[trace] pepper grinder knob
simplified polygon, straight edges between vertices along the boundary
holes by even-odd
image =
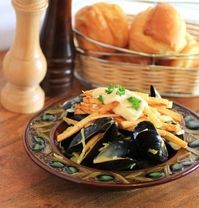
[[[48,4],[48,0],[11,0],[16,13],[16,31],[14,43],[6,55],[3,62],[3,70],[7,83],[3,88],[1,92],[1,102],[4,107],[9,110],[13,112],[24,113],[31,113],[35,112],[39,110],[43,107],[45,98],[44,92],[39,85],[46,73],[46,60],[41,50],[39,40],[40,22],[40,18],[42,14],[46,8]]]

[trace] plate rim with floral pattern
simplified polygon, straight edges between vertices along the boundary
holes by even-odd
[[[118,190],[140,188],[157,185],[173,181],[186,175],[197,169],[199,166],[199,157],[184,149],[180,149],[174,157],[159,165],[145,169],[130,171],[108,171],[96,169],[80,165],[63,156],[56,146],[52,143],[52,136],[62,120],[65,111],[64,107],[67,103],[72,101],[78,97],[73,98],[68,100],[64,99],[50,105],[35,115],[27,124],[24,134],[23,141],[25,149],[30,158],[38,165],[50,173],[66,180],[77,183],[92,186]],[[190,130],[185,127],[186,139],[193,148],[199,149],[199,131]],[[174,103],[174,109],[181,113],[185,119],[185,122],[188,117],[190,117],[199,123],[199,116],[184,106]]]

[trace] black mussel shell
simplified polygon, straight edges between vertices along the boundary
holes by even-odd
[[[138,145],[140,156],[142,157],[158,163],[166,161],[168,158],[168,152],[164,141],[158,133],[157,135],[157,132],[149,130],[148,131],[144,131],[137,135],[135,140],[136,142],[137,147]]]
[[[133,133],[134,135],[135,136],[141,132],[151,130],[152,131],[156,131],[156,128],[155,127],[151,122],[147,121],[143,121],[139,123],[135,128]]]
[[[130,146],[132,142],[129,140],[125,140],[122,139],[114,141],[111,143],[109,143],[102,148],[101,149],[99,154],[94,158],[93,162],[94,166],[101,169],[112,170],[122,170],[132,168],[136,165],[136,160],[133,159],[129,157],[128,158],[130,151],[129,145]]]
[[[141,159],[137,160],[135,167],[134,165],[134,170],[136,170],[148,168],[155,165],[155,163],[145,159]]]
[[[82,96],[78,96],[68,101],[64,104],[64,109],[68,112],[74,112],[74,108],[75,104],[81,103],[83,101],[83,97]]]
[[[150,88],[150,95],[149,93],[150,97],[162,98],[161,97],[159,93],[153,85],[151,85]]]
[[[151,122],[140,122],[133,133],[132,137],[135,142],[136,145],[139,153],[140,158],[145,158],[146,160],[148,159],[153,162],[156,163],[160,163],[166,161],[168,158],[168,151],[164,141],[160,135],[159,135],[154,126]],[[147,127],[148,125],[148,129]]]
[[[92,166],[93,160],[99,153],[99,149],[103,146],[103,143],[105,143],[109,141],[109,142],[114,140],[117,139],[118,133],[118,128],[116,124],[114,123],[109,127],[111,128],[107,128],[107,129],[104,133],[101,139],[93,145],[93,146],[89,151],[81,163],[84,165],[91,166]]]
[[[79,114],[69,113],[68,112],[67,117],[77,121],[80,121],[88,116],[88,114]]]
[[[119,133],[118,129],[118,125],[114,122],[110,127],[106,133],[105,136],[106,140],[111,142],[117,138],[118,138]]]
[[[64,104],[64,108],[66,111],[66,115],[67,117],[72,119],[75,120],[79,121],[88,116],[88,114],[80,114],[78,115],[74,114],[75,109],[75,105],[81,103],[83,101],[83,97],[82,96],[78,96],[73,99],[68,101]]]
[[[85,142],[87,142],[93,135],[97,133],[102,132],[102,133],[106,131],[113,123],[114,122],[112,118],[100,118],[102,119],[97,119],[94,123],[85,128],[84,127],[84,132]],[[72,152],[81,151],[82,149],[82,142],[81,142],[83,138],[82,137],[82,132],[80,131],[73,137],[66,151],[68,153],[66,154],[71,154]]]

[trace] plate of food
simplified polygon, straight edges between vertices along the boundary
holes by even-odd
[[[85,185],[121,190],[146,187],[170,182],[186,175],[198,168],[199,164],[199,116],[186,108],[161,97],[155,88],[151,87],[149,94],[139,92],[131,91],[119,85],[112,84],[107,87],[101,87],[82,92],[82,94],[69,100],[61,101],[50,106],[43,110],[30,120],[26,128],[24,136],[24,145],[27,152],[31,159],[38,165],[53,174],[66,180]]]

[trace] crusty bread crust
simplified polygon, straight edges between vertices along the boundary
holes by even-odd
[[[129,46],[130,49],[148,53],[158,53],[163,54],[161,53],[167,54],[179,52],[184,48],[187,42],[186,39],[186,23],[178,12],[171,5],[164,3],[160,3],[156,6],[148,9],[138,14],[135,18],[131,25],[130,31]]]
[[[127,17],[123,11],[118,5],[105,3],[97,3],[90,6],[87,6],[78,11],[75,17],[75,28],[81,32],[88,37],[89,37],[100,42],[119,47],[126,47],[128,43],[128,22]],[[79,43],[81,47],[88,50],[108,52],[114,51],[113,50],[100,47],[86,41],[82,39],[78,39]]]

